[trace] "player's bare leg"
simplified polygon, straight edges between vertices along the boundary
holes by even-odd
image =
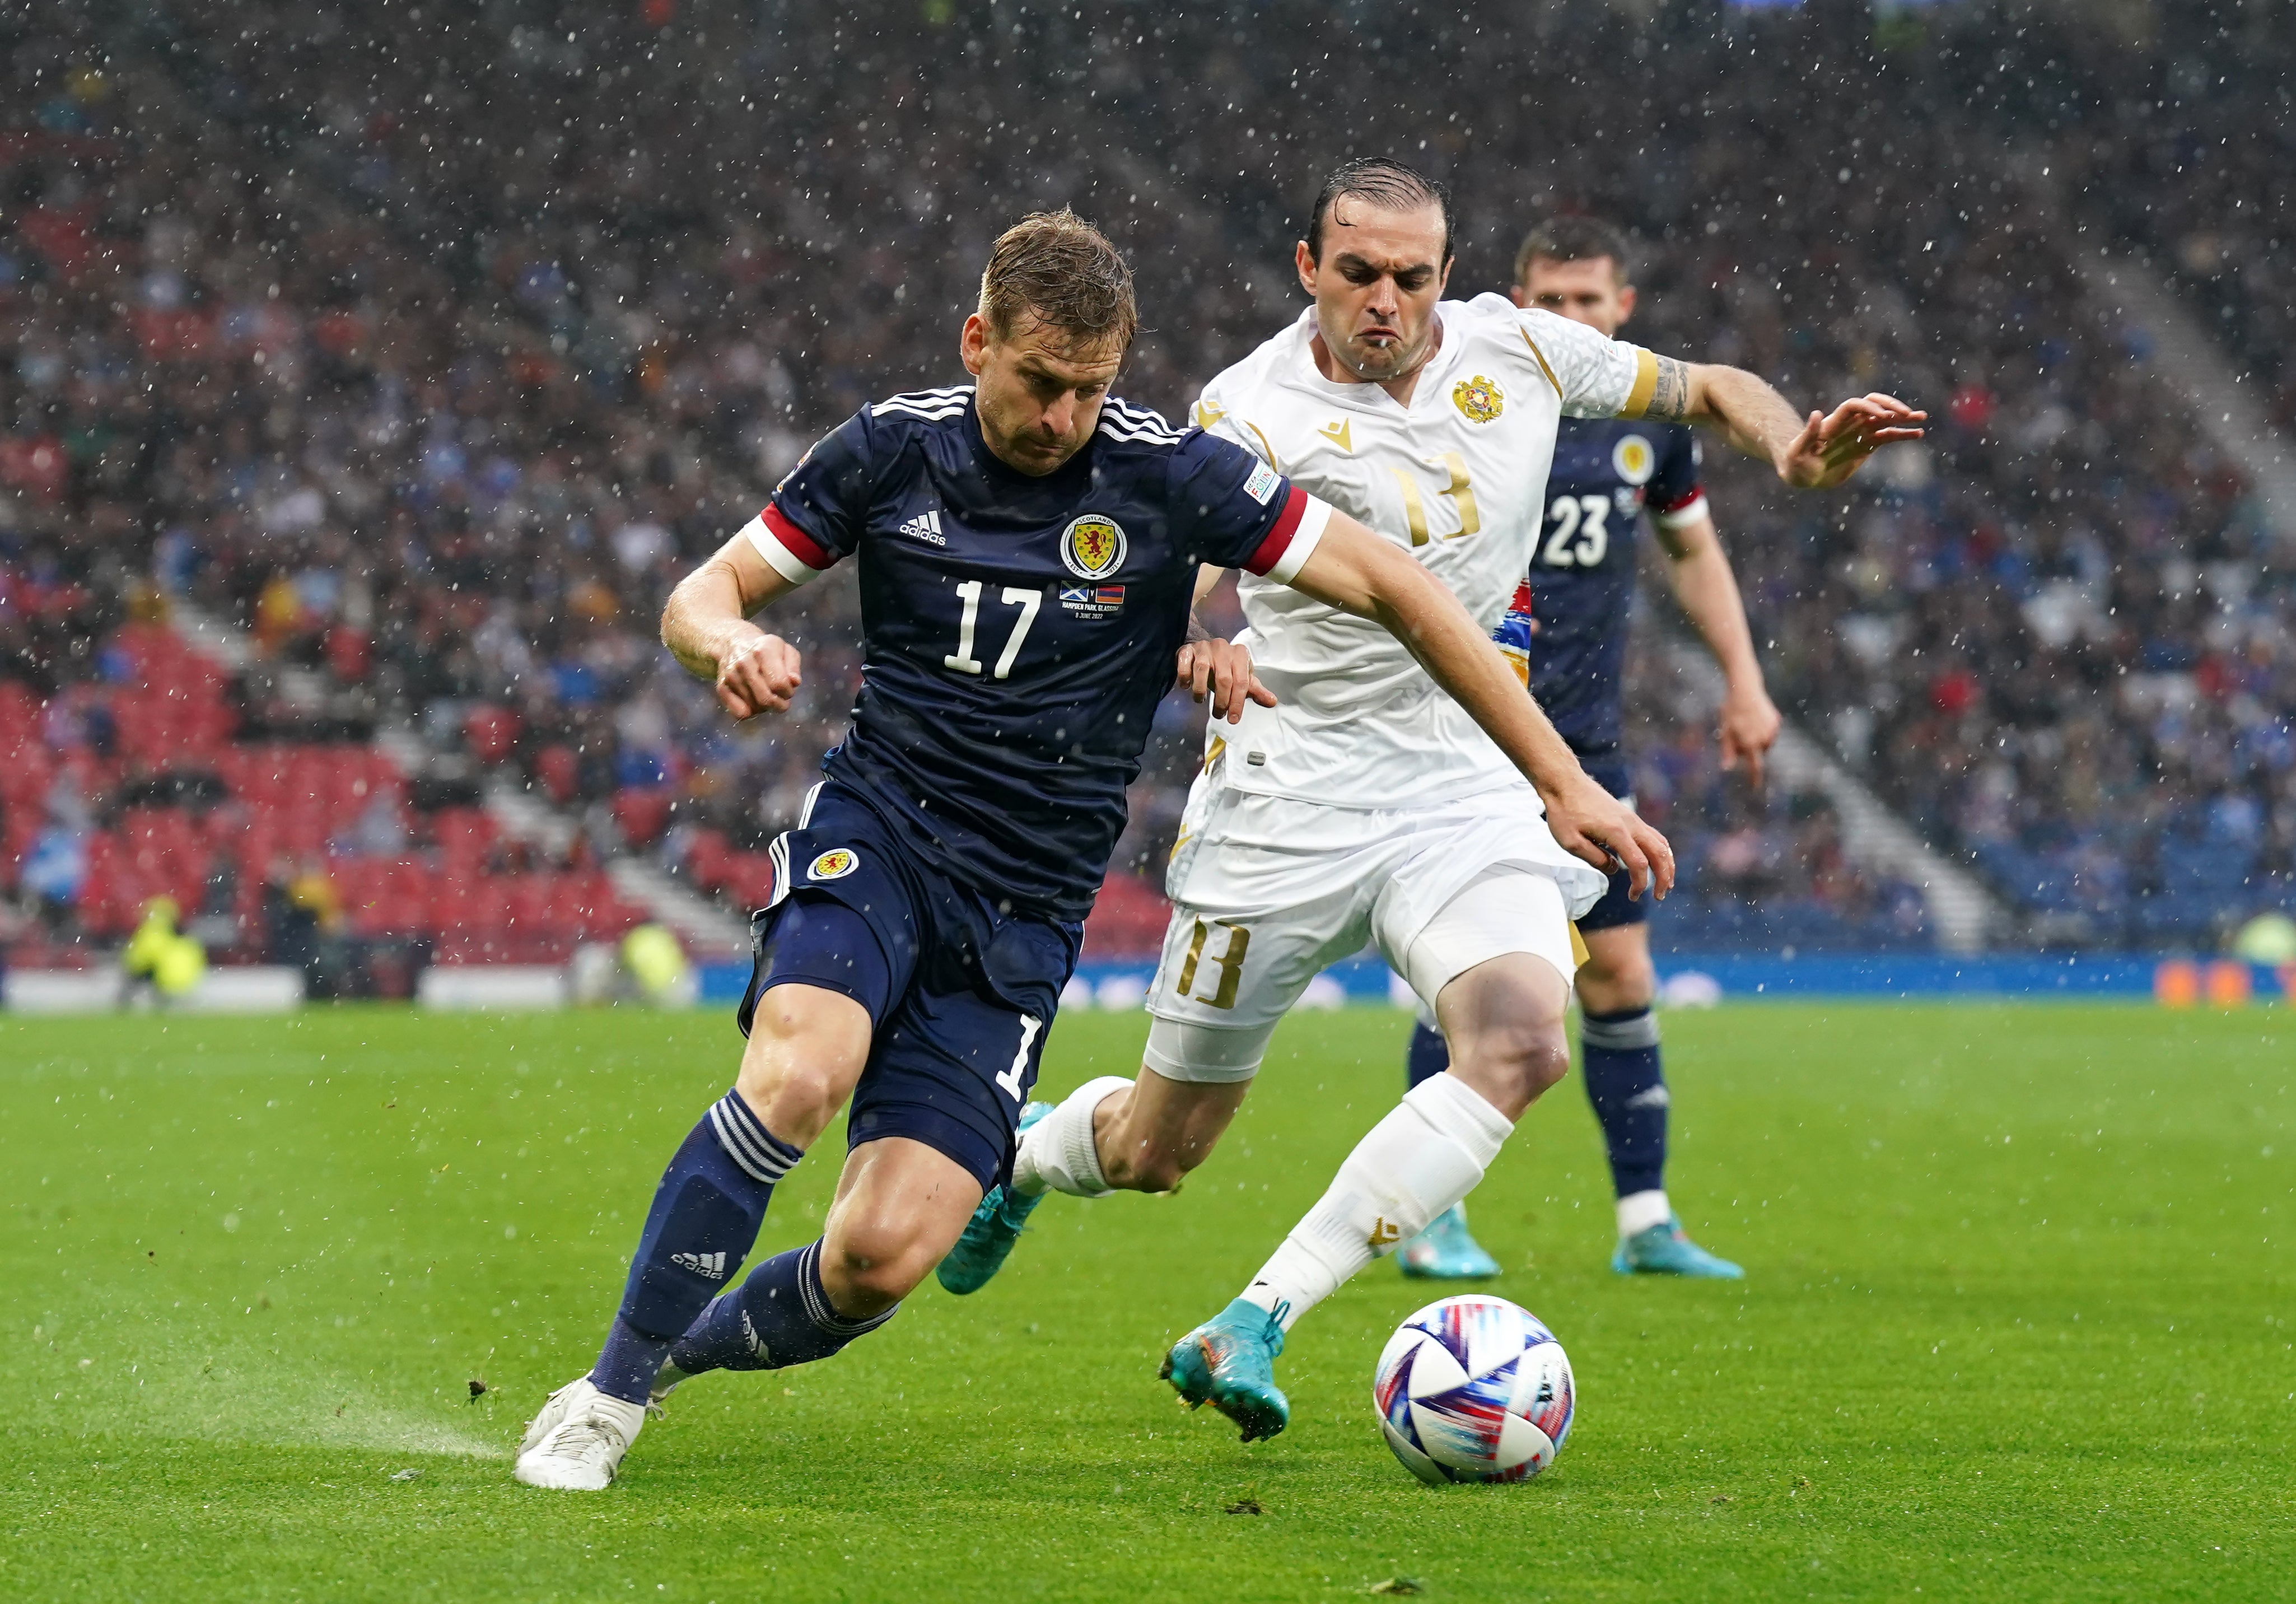
[[[1202,1164],[1232,1122],[1249,1090],[1250,1082],[1201,1082],[1171,1080],[1144,1064],[1136,1081],[1103,1098],[1093,1112],[1095,1147],[1103,1179],[1111,1189],[1163,1193],[1177,1189],[1185,1175]]]
[[[849,1096],[867,1060],[873,1033],[868,1012],[848,997],[819,987],[780,984],[764,992],[754,1013],[734,1087],[699,1121],[665,1171],[639,1245],[623,1303],[594,1370],[553,1394],[524,1435],[514,1474],[529,1485],[561,1490],[596,1491],[610,1485],[644,1421],[647,1398],[676,1339],[695,1321],[716,1290],[731,1280],[753,1245],[775,1184],[812,1144]]]
[[[1116,1190],[1168,1192],[1203,1162],[1234,1118],[1249,1089],[1250,1080],[1210,1082],[1173,1081],[1144,1063],[1136,1082],[1108,1076],[1088,1083],[1060,1104],[1032,1103],[1023,1112],[1013,1181],[986,1198],[960,1242],[939,1266],[942,1287],[961,1296],[978,1290],[1001,1269],[1034,1208],[1051,1189],[1092,1198]]]
[[[894,1137],[865,1143],[852,1153],[841,1174],[823,1238],[821,1279],[837,1314],[850,1320],[869,1320],[887,1313],[921,1283],[957,1239],[983,1196],[979,1181],[961,1165],[935,1149],[911,1139]]]
[[[1570,1057],[1565,1022],[1572,985],[1549,961],[1528,953],[1507,953],[1485,962],[1454,979],[1438,997],[1436,1007],[1447,1040],[1453,1043],[1453,1061],[1447,1073],[1471,1087],[1512,1124],[1529,1105],[1568,1074]]]
[[[1293,1322],[1351,1275],[1412,1235],[1473,1189],[1525,1107],[1567,1073],[1570,1056],[1563,1025],[1570,983],[1550,960],[1516,951],[1479,963],[1446,983],[1435,1000],[1438,1014],[1456,1048],[1453,1067],[1418,1086],[1356,1147],[1326,1191],[1237,1299],[1218,1317],[1192,1331],[1169,1351],[1162,1372],[1192,1406],[1210,1402],[1240,1426],[1245,1440],[1274,1435],[1288,1424],[1289,1402],[1274,1381],[1273,1364]]]

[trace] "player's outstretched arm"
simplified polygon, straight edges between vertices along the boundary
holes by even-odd
[[[663,643],[688,672],[713,684],[718,702],[737,720],[747,720],[763,712],[785,712],[801,681],[799,655],[793,646],[748,621],[749,615],[796,587],[765,561],[745,536],[737,534],[675,588],[665,607],[660,631]]]
[[[1668,561],[1668,574],[1678,602],[1725,672],[1726,689],[1717,728],[1723,769],[1734,769],[1742,762],[1753,785],[1762,784],[1765,759],[1781,729],[1782,717],[1767,695],[1739,588],[1712,520],[1702,515],[1676,526],[1660,521],[1655,528]]]
[[[1540,793],[1555,840],[1568,851],[1605,872],[1621,864],[1629,875],[1632,895],[1650,886],[1662,898],[1674,884],[1675,860],[1665,837],[1588,777],[1486,632],[1480,629],[1455,596],[1418,563],[1352,519],[1335,512],[1292,586],[1340,611],[1378,621],[1406,646],[1436,682],[1463,705]]]
[[[1771,463],[1782,480],[1800,489],[1827,489],[1845,481],[1880,446],[1922,438],[1926,414],[1879,391],[1847,400],[1828,415],[1812,411],[1805,421],[1774,387],[1754,374],[1729,366],[1693,364],[1660,356],[1644,416],[1704,425],[1715,429],[1742,453]]]

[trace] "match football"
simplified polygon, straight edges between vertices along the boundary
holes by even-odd
[[[0,1065],[1,1321],[21,1381],[0,1508],[0,1598],[32,1600],[2296,1600],[2296,369],[2287,360],[2296,18],[2288,0],[1527,0],[1472,11],[1282,0],[1152,10],[964,0],[494,0],[483,6],[85,0],[0,19]]]

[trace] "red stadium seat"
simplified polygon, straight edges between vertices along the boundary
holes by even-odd
[[[463,727],[466,743],[472,755],[486,763],[496,763],[508,756],[515,744],[521,723],[514,712],[491,705],[480,705],[466,715]]]
[[[544,749],[535,759],[536,774],[544,789],[554,801],[562,803],[569,802],[575,795],[579,761],[573,748],[563,744],[555,744]]]
[[[614,815],[626,837],[634,845],[646,845],[660,838],[668,826],[676,801],[668,790],[658,787],[626,787],[617,793],[612,804]]]

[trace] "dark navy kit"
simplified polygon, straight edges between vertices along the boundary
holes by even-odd
[[[763,991],[789,982],[838,991],[870,1012],[873,1045],[849,1114],[849,1144],[901,1135],[928,1144],[991,1186],[1008,1170],[1015,1127],[1125,814],[1157,705],[1170,687],[1201,563],[1268,572],[1281,563],[1308,508],[1307,496],[1239,448],[1111,399],[1089,442],[1053,474],[1027,476],[994,457],[982,439],[969,387],[901,396],[865,407],[815,447],[748,531],[753,545],[785,576],[802,579],[849,557],[857,561],[863,619],[864,679],[847,739],[831,752],[800,825],[774,843],[775,896],[751,920],[756,964],[739,1020],[746,1034]]]

